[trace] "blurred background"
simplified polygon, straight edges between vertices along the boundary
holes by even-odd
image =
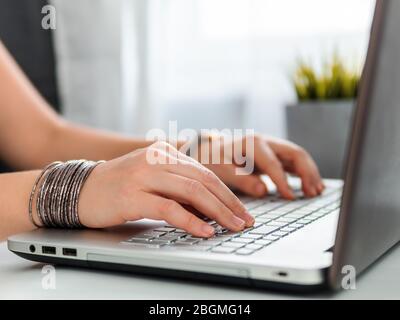
[[[350,87],[358,81],[352,75],[360,70],[365,57],[374,5],[372,0],[74,0],[50,0],[56,9],[57,22],[50,39],[54,50],[53,62],[59,109],[68,119],[81,123],[131,134],[144,134],[151,128],[168,128],[168,120],[178,120],[179,128],[248,128],[281,137],[288,137],[304,145],[315,135],[315,131],[306,132],[309,127],[337,117],[331,128],[322,123],[319,128],[327,128],[329,137],[341,131],[331,142],[320,143],[311,151],[324,168],[324,176],[340,176],[341,167],[328,162],[336,157],[342,158],[354,93]],[[19,34],[14,33],[10,24],[20,23],[46,2],[42,0],[0,0],[0,15],[7,16],[9,22],[0,24],[0,36],[28,73],[30,64],[35,64],[34,55],[18,56],[18,51],[30,49],[14,43],[15,37],[25,37],[41,24],[23,28]],[[300,71],[306,71],[306,79],[300,78],[295,87],[294,80]],[[308,67],[317,74],[325,74],[320,81],[308,73]],[[339,88],[343,84],[344,89],[332,90],[326,77],[332,77],[333,88]],[[293,114],[290,110],[300,110],[301,101],[305,105],[300,115]],[[335,150],[333,143],[342,151],[330,153],[328,149]],[[350,69],[341,70],[342,63]],[[16,14],[20,20],[11,17]],[[21,13],[25,7],[26,15]]]

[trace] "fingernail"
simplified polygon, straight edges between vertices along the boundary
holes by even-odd
[[[257,195],[261,195],[260,196],[265,194],[266,188],[264,184],[262,183],[258,183],[256,186],[255,191]]]
[[[243,220],[235,216],[233,218],[233,222],[235,226],[242,228],[244,227],[245,223]]]
[[[295,199],[295,196],[292,190],[290,189],[289,188],[289,193],[288,194],[290,199],[293,199],[291,200]]]
[[[246,218],[246,221],[248,226],[252,226],[255,222],[255,221],[254,217],[249,214],[248,215]]]
[[[213,235],[215,231],[213,227],[212,227],[207,224],[206,224],[202,226],[202,230],[204,234],[208,236],[212,236]]]

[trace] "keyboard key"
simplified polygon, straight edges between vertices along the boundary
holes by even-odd
[[[317,217],[322,217],[327,215],[333,211],[325,212],[318,211],[318,212],[313,213],[310,215]]]
[[[281,238],[279,237],[277,237],[272,235],[268,235],[262,238],[265,240],[274,241],[275,241]]]
[[[261,200],[254,200],[256,201],[249,202],[245,204],[244,205],[247,210],[250,210],[262,205],[264,202]]]
[[[187,235],[183,233],[179,233],[175,231],[167,234],[169,235],[167,236],[172,236],[178,238],[182,238],[187,237]]]
[[[303,218],[301,219],[296,221],[297,224],[301,224],[306,225],[312,222],[312,220]]]
[[[265,213],[256,217],[261,218],[267,218],[274,219],[279,217],[285,214],[284,212],[280,213],[276,213],[268,212],[269,213]]]
[[[272,241],[268,240],[260,239],[262,240],[257,240],[254,242],[255,244],[264,246],[268,245],[272,243]]]
[[[154,231],[156,230],[144,233],[144,235],[150,235],[156,237],[158,237],[166,234],[166,232]]]
[[[184,249],[192,251],[206,251],[210,249],[212,247],[205,246],[191,245],[183,243],[177,242],[173,244],[167,247],[169,248],[180,249]]]
[[[307,213],[300,213],[294,212],[296,213],[289,213],[283,217],[297,219],[299,219],[307,215],[309,213],[305,214]]]
[[[246,233],[242,235],[241,238],[243,239],[247,238],[251,239],[255,240],[253,239],[258,239],[262,238],[262,235],[256,234]]]
[[[209,246],[215,246],[220,244],[223,242],[220,240],[203,240],[198,243],[198,245]]]
[[[187,232],[185,230],[181,229],[175,229],[175,231],[173,232],[177,233],[181,233],[186,234]]]
[[[220,245],[224,247],[240,248],[246,245],[245,243],[236,242],[226,241],[228,242],[224,242]]]
[[[250,231],[250,234],[253,234],[266,235],[275,231],[279,229],[279,227],[275,226],[271,226],[265,225],[263,226],[262,226]]]
[[[217,246],[219,247],[215,247],[211,249],[211,252],[218,253],[231,253],[235,251],[236,249],[237,248],[227,247]]]
[[[188,239],[199,240],[203,240],[204,238],[192,236],[193,235],[189,235],[185,238]]]
[[[200,251],[202,252],[210,250],[213,247],[201,246],[193,245],[195,246],[185,247],[188,249],[192,251]]]
[[[264,247],[262,246],[264,245],[254,244],[249,244],[244,248],[252,250],[258,250]]]
[[[162,241],[164,241],[170,243],[176,241],[180,239],[181,238],[176,236],[170,235],[172,236],[166,235],[168,236],[163,236],[156,239],[158,239]]]
[[[280,231],[290,233],[296,231],[297,229],[296,227],[292,227],[288,226],[286,227],[285,227],[279,230]]]
[[[258,217],[254,220],[258,223],[264,223],[269,222],[273,219],[272,218],[262,217]]]
[[[303,208],[296,210],[290,213],[293,214],[298,214],[303,215],[312,213],[312,212],[316,210],[314,209],[306,208]]]
[[[275,208],[280,206],[283,204],[277,203],[272,203],[274,204],[269,204],[260,206],[250,210],[250,213],[257,216],[265,214],[269,212]]]
[[[240,233],[229,233],[231,232],[224,234],[218,234],[214,235],[215,236],[209,239],[213,240],[212,239],[218,240],[222,240],[220,241],[231,239],[236,237],[240,235]]]
[[[256,251],[254,250],[243,248],[239,249],[235,252],[235,254],[242,255],[249,255],[253,253],[254,252]]]
[[[287,225],[289,223],[287,222],[279,222],[275,220],[270,222],[269,222],[265,225],[268,226],[273,226],[282,227]]]
[[[215,229],[215,234],[226,234],[224,233],[231,232],[226,228],[222,227],[218,225]]]
[[[285,232],[277,231],[279,232],[275,232],[271,235],[273,236],[280,237],[284,237],[288,235],[289,233],[290,232]]]
[[[201,240],[197,239],[192,239],[182,238],[184,239],[179,239],[174,243],[181,243],[189,245],[195,244],[199,242]]]
[[[143,235],[137,235],[127,240],[128,242],[135,241],[149,241],[154,238],[154,236],[142,234]]]
[[[310,214],[312,215],[308,216],[309,219],[310,217],[312,221],[314,221],[318,219],[319,219],[325,215],[318,215]]]
[[[275,222],[279,222],[290,223],[298,219],[296,218],[290,218],[285,216],[276,220],[275,221]]]
[[[305,225],[300,223],[296,223],[298,222],[288,225],[288,227],[299,229],[304,227]]]
[[[144,234],[141,236],[139,236],[139,238],[143,238],[147,237],[149,239],[155,239],[159,238],[159,235],[155,234]]]
[[[176,228],[170,227],[160,227],[162,228],[158,228],[153,231],[166,232],[171,232],[176,230]]]
[[[237,237],[230,240],[232,242],[246,243],[250,243],[254,241],[255,240],[251,238],[247,238]]]
[[[256,208],[259,210],[261,210],[261,209],[266,211],[270,211],[279,207],[284,203],[280,202],[274,201],[276,202],[270,202]]]
[[[265,210],[251,209],[253,210],[249,210],[249,213],[254,216],[256,217],[262,215],[266,213],[266,211]]]

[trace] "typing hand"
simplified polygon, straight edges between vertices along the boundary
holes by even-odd
[[[254,197],[262,197],[266,195],[268,191],[266,185],[261,179],[260,174],[267,174],[276,185],[277,189],[284,198],[290,199],[294,199],[295,197],[287,181],[286,172],[299,176],[302,182],[302,189],[306,197],[313,197],[319,195],[325,189],[317,167],[314,161],[308,153],[302,148],[291,142],[280,139],[259,135],[255,135],[237,139],[231,139],[227,148],[226,143],[215,144],[211,142],[215,137],[201,144],[198,158],[202,161],[201,155],[206,150],[211,158],[205,158],[207,164],[203,164],[215,173],[224,182],[228,185]],[[227,164],[212,164],[211,157],[213,152],[221,152],[221,157],[233,156],[238,153],[254,163],[254,169],[251,174],[243,175],[238,175],[236,170],[242,170],[241,166],[235,163],[235,159],[228,159]],[[229,149],[233,149],[233,152],[227,153],[222,150],[222,148]],[[249,139],[253,139],[250,144]],[[222,139],[220,136],[216,139]]]
[[[179,152],[172,146],[162,142],[158,142],[147,148],[139,150],[97,166],[89,177],[82,190],[79,205],[79,215],[81,223],[87,227],[98,228],[107,227],[145,218],[163,220],[172,225],[200,237],[211,237],[214,233],[214,229],[201,219],[187,210],[184,206],[189,205],[204,215],[214,220],[219,224],[233,231],[239,231],[254,224],[254,219],[246,210],[240,201],[220,179],[211,171],[193,159]],[[154,157],[166,160],[164,164],[158,164],[152,163]]]

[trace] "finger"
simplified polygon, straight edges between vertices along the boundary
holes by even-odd
[[[186,163],[182,162],[177,165],[166,166],[168,172],[198,181],[204,185],[211,193],[237,216],[246,222],[246,226],[252,226],[254,223],[254,219],[234,193],[210,170],[206,168],[199,163]]]
[[[303,191],[306,195],[310,197],[314,197],[318,195],[322,192],[322,184],[317,177],[317,173],[312,172],[314,171],[311,164],[307,163],[309,161],[303,161],[299,159],[295,165],[295,171],[297,175],[301,178],[302,182],[302,187]]]
[[[152,180],[152,187],[154,191],[165,196],[190,205],[197,210],[206,216],[216,221],[221,225],[233,231],[240,231],[244,229],[245,225],[245,221],[237,216],[228,208],[212,193],[199,181],[181,176],[165,172],[163,172],[157,177],[157,181]]]
[[[310,169],[305,165],[301,163],[297,164],[296,165],[296,169],[295,171],[297,175],[301,178],[302,182],[302,188],[305,195],[310,197],[314,197],[318,195],[322,192],[324,188],[322,183],[318,182],[318,180],[311,176],[310,173]]]
[[[254,225],[254,219],[246,209],[239,199],[236,196],[214,173],[195,160],[183,154],[169,144],[163,143],[158,143],[156,147],[160,147],[160,152],[163,152],[166,159],[165,163],[167,164],[162,167],[172,173],[200,181],[202,183],[239,218],[245,221],[247,227]],[[165,150],[169,150],[168,154]]]
[[[266,143],[264,144],[260,144],[260,148],[255,148],[255,158],[256,164],[260,169],[262,171],[268,175],[275,184],[280,194],[285,198],[290,199],[294,199],[294,195],[288,183],[286,174],[282,165],[280,161]]]
[[[178,203],[176,201],[151,194],[143,192],[140,197],[140,200],[135,205],[138,209],[142,218],[147,218],[157,220],[164,220],[169,224],[184,230],[193,235],[199,237],[211,237],[215,232],[214,228],[185,209]],[[129,214],[127,219],[129,221]]]
[[[215,165],[215,169],[212,168],[215,173],[220,177],[230,186],[243,192],[248,195],[255,197],[261,197],[265,196],[268,192],[266,184],[262,180],[258,175],[253,174],[249,175],[243,174],[238,173],[243,169],[234,165],[225,165],[221,166],[219,165]]]
[[[320,193],[323,188],[323,184],[321,183],[316,182],[312,182],[309,178],[308,174],[306,173],[307,169],[302,166],[303,165],[296,163],[295,165],[294,161],[284,161],[283,163],[284,169],[288,172],[301,178],[302,186],[303,193],[307,196],[312,197]]]
[[[321,193],[324,188],[323,184],[318,168],[316,164],[312,158],[305,150],[298,146],[292,143],[285,141],[279,141],[277,142],[272,140],[270,143],[271,148],[275,151],[279,158],[292,163],[293,172],[301,178],[303,190],[306,195],[312,197],[317,195]]]

